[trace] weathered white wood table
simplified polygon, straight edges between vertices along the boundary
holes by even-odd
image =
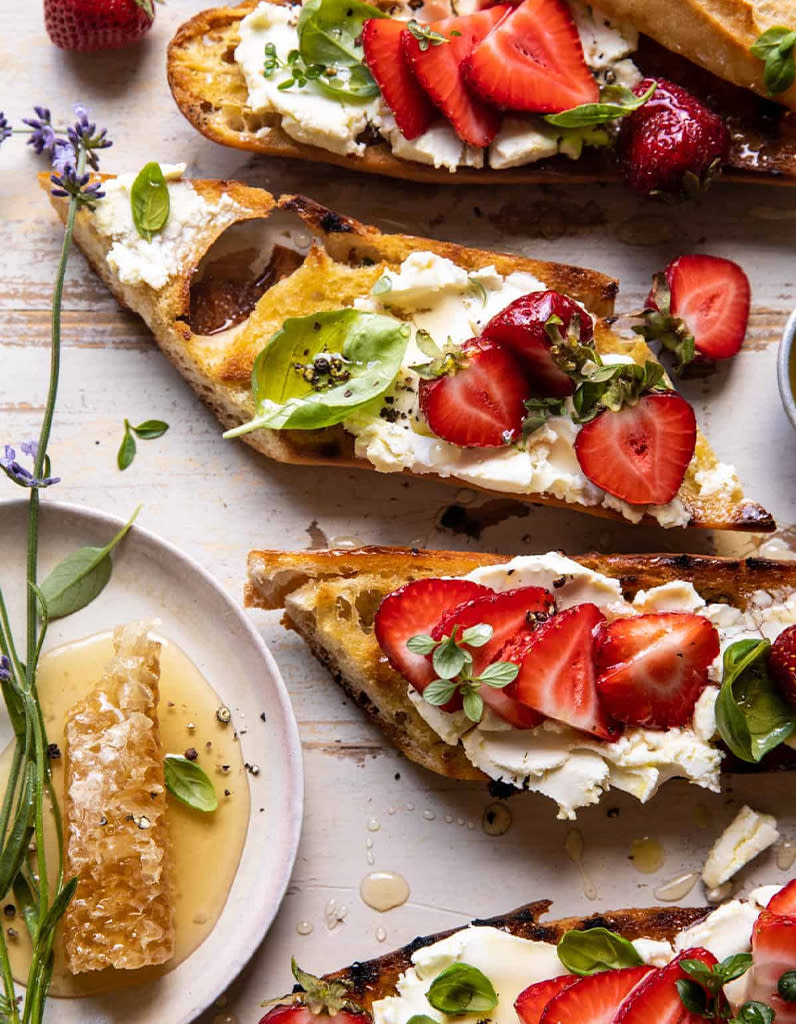
[[[268,939],[217,1014],[235,1013],[244,1024],[257,1022],[259,1000],[290,989],[289,954],[316,972],[375,954],[421,933],[508,909],[535,897],[553,896],[561,913],[654,902],[653,889],[682,870],[700,868],[705,852],[741,801],[778,814],[786,837],[796,838],[791,779],[738,777],[721,798],[673,782],[646,810],[621,795],[581,815],[586,867],[599,896],[588,905],[579,872],[565,857],[563,844],[571,825],[553,820],[552,805],[539,796],[511,800],[514,825],[500,838],[486,836],[480,821],[490,798],[481,786],[447,783],[401,760],[272,613],[256,619],[284,674],[300,724],[306,760],[307,798],[304,836],[287,900]],[[621,278],[619,309],[639,308],[653,272],[682,251],[706,251],[741,261],[753,281],[753,311],[747,345],[730,367],[685,388],[721,457],[737,464],[748,492],[776,515],[784,543],[796,545],[796,439],[779,404],[775,375],[776,347],[788,312],[796,303],[792,238],[796,221],[796,189],[716,187],[699,206],[665,207],[635,200],[617,187],[488,190],[422,187],[349,175],[321,166],[271,162],[220,149],[195,134],[174,108],[164,77],[165,46],[176,25],[200,8],[198,0],[169,0],[145,44],[127,51],[85,56],[59,53],[44,34],[39,4],[0,3],[2,107],[14,122],[42,103],[66,118],[71,102],[85,101],[116,143],[102,158],[105,171],[137,170],[146,160],[187,161],[194,175],[235,177],[277,191],[299,191],[378,226],[595,266]],[[507,505],[478,538],[442,528],[440,514],[454,501],[476,510],[485,499],[429,482],[270,464],[239,443],[222,441],[218,425],[159,353],[140,321],[121,310],[76,254],[71,260],[65,301],[63,374],[52,452],[62,482],[57,497],[127,516],[139,501],[146,505],[140,521],[194,556],[239,596],[250,546],[308,547],[324,538],[531,553],[548,549],[753,551],[761,538],[713,536],[607,524],[577,514]],[[0,212],[4,224],[0,257],[0,443],[30,437],[39,425],[47,372],[50,295],[61,232],[34,178],[42,166],[17,137],[0,151]],[[369,909],[358,896],[361,877],[375,869],[399,871],[412,886],[408,903],[383,915]],[[125,415],[133,422],[156,416],[172,424],[163,440],[141,443],[134,466],[120,474],[114,462]],[[666,861],[656,875],[641,874],[629,859],[631,841],[649,834],[665,847]],[[782,879],[771,856],[761,860],[741,881]],[[698,886],[688,901],[703,900]]]

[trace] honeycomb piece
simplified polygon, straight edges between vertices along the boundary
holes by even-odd
[[[175,954],[175,936],[171,852],[166,816],[166,794],[157,709],[160,668],[160,644],[149,637],[146,624],[134,623],[114,630],[114,656],[106,666],[102,680],[89,696],[72,707],[67,715],[65,757],[65,878],[78,877],[78,887],[64,917],[64,942],[68,969],[74,974],[111,967],[129,970],[165,962]]]

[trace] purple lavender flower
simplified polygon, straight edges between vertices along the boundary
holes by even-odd
[[[0,111],[0,144],[12,135],[12,130],[6,117],[2,111]]]
[[[96,171],[99,166],[99,160],[94,150],[107,148],[112,145],[111,140],[107,139],[107,130],[97,131],[96,124],[90,121],[87,108],[80,103],[73,108],[77,118],[75,124],[67,129],[68,138],[76,155],[82,149],[86,152],[87,163]]]
[[[28,145],[32,146],[38,155],[45,151],[51,159],[54,155],[58,141],[55,130],[51,122],[51,111],[47,108],[36,106],[34,109],[36,118],[23,118],[23,123],[29,126],[32,130],[27,141]]]
[[[0,655],[0,684],[10,682],[12,678],[9,659],[4,655]]]
[[[105,196],[102,186],[102,182],[96,182],[89,184],[91,176],[88,172],[79,176],[72,164],[66,164],[62,173],[50,175],[50,180],[55,187],[51,189],[52,195],[58,197],[73,197],[81,204],[93,210],[95,202]]]
[[[37,478],[27,469],[18,462],[15,449],[8,445],[4,445],[4,455],[0,457],[0,467],[11,480],[20,486],[30,488],[44,488],[60,482],[60,478],[48,476]],[[35,441],[26,441],[21,446],[22,452],[34,459],[39,447]]]

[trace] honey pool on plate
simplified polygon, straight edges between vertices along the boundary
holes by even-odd
[[[65,997],[76,997],[149,981],[177,967],[208,937],[222,911],[240,861],[249,821],[249,790],[247,773],[236,736],[234,722],[222,723],[216,713],[223,702],[180,647],[157,635],[162,645],[159,714],[163,753],[183,754],[192,748],[197,752],[197,761],[212,781],[219,799],[218,809],[210,814],[194,811],[168,794],[168,814],[174,861],[176,955],[161,967],[129,971],[106,970],[73,976],[66,970],[60,939],[57,943],[51,995]],[[63,753],[65,716],[69,708],[93,689],[113,651],[111,631],[51,650],[41,658],[37,682],[49,741]],[[1,921],[6,933],[15,979],[24,983],[32,949],[21,917],[4,912]],[[63,757],[51,760],[55,790],[60,797],[63,790]],[[10,748],[0,756],[0,792],[5,790],[11,754]],[[58,854],[54,825],[48,835],[48,863],[54,866]]]

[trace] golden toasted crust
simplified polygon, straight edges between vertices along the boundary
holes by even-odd
[[[581,917],[573,917],[546,922],[541,920],[553,905],[551,900],[539,900],[506,914],[492,918],[474,920],[472,924],[498,928],[523,939],[555,943],[568,931],[604,927],[631,941],[641,938],[673,942],[677,934],[707,917],[711,911],[706,908],[657,907],[628,909]],[[396,984],[400,975],[412,965],[412,955],[419,949],[437,942],[460,929],[456,928],[417,939],[403,947],[374,959],[356,963],[326,976],[327,980],[337,980],[348,984],[351,999],[369,1012],[374,1002],[396,993]]]
[[[412,580],[425,577],[465,575],[478,566],[508,562],[509,556],[461,552],[371,547],[354,550],[285,552],[256,550],[249,553],[245,602],[248,607],[285,608],[283,624],[297,631],[350,697],[356,701],[406,757],[443,776],[464,779],[486,779],[467,759],[461,746],[448,746],[423,720],[407,697],[406,683],[388,664],[373,634],[373,619],[383,597]],[[745,609],[755,592],[763,589],[777,596],[796,591],[796,563],[751,559],[741,560],[689,555],[617,555],[585,554],[574,559],[589,568],[619,580],[629,601],[638,591],[679,579],[691,582],[707,603],[724,602]],[[766,770],[796,767],[796,752],[782,746],[764,762]],[[724,770],[748,771],[750,766],[725,758]]]
[[[527,271],[554,289],[571,295],[602,318],[612,313],[617,281],[595,271],[401,234],[387,234],[329,210],[302,196],[283,196],[277,201],[267,192],[232,182],[197,180],[193,187],[220,211],[197,234],[192,253],[165,287],[157,292],[145,284],[123,285],[107,264],[108,241],[96,233],[90,212],[79,212],[74,239],[116,297],[144,318],[163,351],[228,429],[250,420],[255,413],[250,384],[252,367],[267,338],[271,337],[289,316],[301,316],[351,305],[356,297],[365,296],[385,269],[396,269],[412,251],[433,251],[470,271],[493,264],[503,276],[515,271]],[[268,288],[242,325],[210,336],[195,334],[190,327],[190,292],[194,271],[213,242],[234,222],[266,218],[275,210],[295,212],[317,239],[301,266]],[[702,433],[698,434],[695,454],[678,495],[691,517],[690,524],[708,528],[761,531],[774,529],[773,518],[759,504],[746,500],[739,484],[731,496],[701,493],[695,474],[713,468],[719,461]],[[280,462],[374,469],[370,463],[354,454],[354,437],[339,426],[319,430],[299,431],[258,430],[242,438],[255,449]],[[602,353],[621,353],[639,363],[655,358],[641,337],[623,338],[602,320],[595,329],[596,344]],[[564,502],[547,494],[518,494],[520,500],[557,507],[574,508],[607,518],[622,519],[621,513],[600,505],[590,506]],[[52,200],[60,216],[64,217],[64,201]],[[42,187],[50,188],[46,175],[41,175]],[[455,477],[437,478],[457,484]]]
[[[562,156],[524,167],[503,170],[460,168],[455,173],[395,157],[387,143],[370,144],[363,155],[342,155],[295,141],[282,130],[278,114],[256,114],[247,107],[248,92],[244,78],[233,57],[239,37],[238,23],[257,6],[257,0],[246,0],[238,6],[216,8],[200,12],[179,28],[169,46],[167,66],[169,83],[180,110],[197,130],[219,144],[272,156],[302,159],[408,180],[441,184],[523,184],[545,182],[584,182],[611,180],[620,176],[613,155],[599,150],[589,151],[576,162]],[[783,108],[771,111],[749,103],[744,90],[730,87],[705,72],[688,86],[708,98],[729,118],[733,140],[726,173],[733,180],[766,181],[783,184],[796,182],[796,124]],[[628,9],[624,20],[641,26],[637,15],[654,6],[657,28],[675,28],[679,19],[672,18],[668,0],[616,0],[617,4]],[[680,81],[677,56],[645,44],[640,51],[638,62],[642,70]],[[708,59],[715,63],[714,50],[722,54],[726,34],[720,31],[715,38],[707,31],[702,43]],[[676,6],[705,7],[717,4],[717,0],[676,0]],[[726,6],[751,7],[745,0],[723,0]],[[699,63],[700,52],[680,51]],[[761,62],[751,78],[754,85],[759,83]],[[796,88],[785,94],[790,103]]]

